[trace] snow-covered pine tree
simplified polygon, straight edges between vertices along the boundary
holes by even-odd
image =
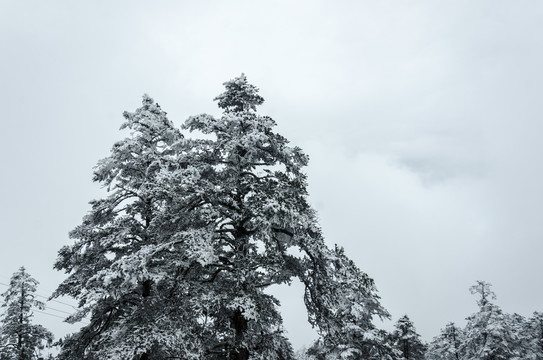
[[[412,322],[407,315],[403,315],[396,323],[394,332],[391,335],[397,350],[399,350],[401,354],[401,359],[410,360],[423,360],[426,349],[426,345],[423,343]]]
[[[145,358],[161,359],[171,354],[197,357],[203,346],[197,341],[198,322],[186,300],[189,289],[177,279],[185,274],[187,260],[176,251],[172,242],[177,232],[184,228],[185,216],[179,213],[167,212],[168,204],[173,201],[172,194],[167,192],[164,176],[182,165],[173,146],[184,139],[158,104],[145,94],[141,106],[133,113],[125,112],[121,129],[129,129],[130,136],[114,144],[110,156],[101,160],[95,168],[93,180],[107,188],[108,196],[103,199],[90,201],[91,211],[69,235],[75,240],[73,245],[61,248],[55,267],[65,271],[70,275],[57,289],[53,296],[69,295],[79,300],[79,310],[67,319],[72,323],[88,317],[90,323],[78,332],[64,339],[59,359],[116,358],[120,359]]]
[[[348,322],[346,328],[340,333],[346,336],[343,338],[333,338],[329,336],[322,336],[318,338],[306,352],[311,359],[319,360],[338,359],[342,359],[393,360],[400,359],[402,355],[393,342],[391,334],[381,329],[376,329],[372,327],[364,331]]]
[[[63,359],[82,359],[93,354],[99,358],[138,359],[162,359],[174,357],[197,359],[289,359],[294,356],[290,344],[284,335],[277,300],[264,291],[273,284],[287,284],[296,276],[305,284],[305,299],[310,322],[318,327],[323,341],[339,355],[356,354],[374,349],[372,316],[389,316],[380,305],[372,280],[348,259],[341,248],[329,249],[325,244],[314,213],[307,201],[306,178],[302,171],[308,159],[299,148],[290,146],[284,137],[274,132],[275,120],[257,114],[256,109],[264,100],[243,75],[225,83],[226,91],[215,99],[224,113],[218,118],[204,114],[189,118],[183,128],[192,132],[206,134],[205,138],[185,138],[173,127],[160,107],[149,98],[144,96],[143,107],[132,114],[125,113],[126,122],[123,126],[132,130],[132,136],[114,145],[111,155],[98,164],[94,179],[108,187],[109,197],[91,202],[93,210],[71,234],[76,243],[60,250],[56,267],[69,273],[54,295],[70,295],[80,300],[80,310],[71,320],[89,316],[91,324],[65,341],[61,355]]]
[[[33,309],[45,310],[45,304],[36,299],[36,290],[38,282],[27,273],[24,267],[22,267],[12,275],[7,291],[0,295],[4,298],[3,306],[5,309],[0,319],[0,360],[31,360],[38,359],[41,350],[47,345],[51,345],[53,338],[53,334],[41,325],[32,324]]]
[[[274,284],[288,283],[296,276],[306,285],[305,300],[311,323],[317,326],[323,339],[335,350],[356,353],[374,346],[373,338],[365,336],[374,329],[371,321],[373,316],[388,316],[386,312],[379,304],[372,279],[358,269],[339,246],[330,250],[325,244],[313,210],[307,202],[306,177],[302,171],[308,159],[298,147],[290,147],[284,137],[274,132],[275,120],[258,114],[255,107],[263,102],[256,87],[248,83],[243,75],[224,84],[227,90],[216,98],[223,113],[219,119],[205,114],[189,118],[185,124],[185,129],[211,135],[212,140],[189,140],[186,161],[188,170],[206,178],[207,182],[196,182],[187,187],[200,193],[201,205],[194,211],[202,216],[207,224],[203,238],[212,239],[212,252],[217,262],[208,265],[213,269],[213,275],[220,273],[221,284],[228,284],[220,293],[224,300],[218,314],[227,314],[229,323],[234,330],[233,348],[235,353],[256,355],[268,346],[266,358],[270,359],[284,341],[280,331],[282,321],[277,311],[277,300],[264,293],[265,288]],[[193,200],[194,195],[187,194],[185,198]],[[265,319],[260,318],[261,314],[271,314]]]
[[[471,293],[479,297],[477,301],[479,308],[478,312],[468,317],[464,333],[465,339],[461,350],[467,360],[499,360],[522,359],[522,350],[517,345],[519,341],[518,336],[511,324],[510,319],[498,306],[490,302],[496,298],[494,293],[490,288],[492,284],[482,281],[478,281],[470,289]]]
[[[531,340],[531,332],[526,332],[527,328],[529,328],[529,324],[523,316],[517,313],[509,314],[505,313],[503,318],[504,326],[508,331],[507,345],[519,360],[521,359],[526,360],[537,359],[537,349],[533,347],[533,343]]]
[[[543,360],[543,313],[539,312],[534,312],[532,316],[525,321],[522,328],[522,337],[527,348],[528,357],[527,355],[525,359],[534,360]]]
[[[460,351],[464,339],[464,335],[462,329],[458,328],[454,323],[450,322],[442,329],[440,334],[433,339],[428,346],[425,356],[425,360],[459,360],[464,358]]]

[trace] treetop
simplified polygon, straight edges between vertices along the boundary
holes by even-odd
[[[218,106],[228,112],[239,112],[252,110],[256,112],[256,106],[261,105],[265,100],[258,94],[259,90],[256,86],[248,83],[245,74],[242,73],[239,77],[235,78],[222,84],[226,87],[226,91],[215,98],[214,100],[218,101]]]

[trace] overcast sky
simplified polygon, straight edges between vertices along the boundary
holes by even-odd
[[[543,3],[539,1],[219,1],[0,1],[0,204],[0,283],[5,283],[22,264],[41,283],[39,293],[47,297],[64,276],[51,268],[61,245],[72,243],[67,234],[89,210],[88,201],[105,193],[91,181],[93,167],[125,133],[119,132],[123,111],[139,108],[143,92],[152,95],[178,126],[190,115],[219,112],[212,99],[222,91],[222,83],[244,72],[267,101],[259,111],[276,119],[279,132],[310,155],[308,170],[310,201],[317,210],[328,243],[344,246],[348,255],[375,280],[383,304],[395,320],[407,313],[424,339],[429,340],[450,320],[464,326],[464,318],[477,310],[468,288],[478,279],[493,282],[498,304],[506,311],[526,315],[543,310],[542,257],[543,220],[543,123],[542,119],[543,69]],[[316,334],[306,325],[300,285],[289,289],[274,289],[284,304],[285,324],[295,347],[310,343]],[[63,303],[49,303],[48,314],[36,314],[39,321],[60,335],[69,329],[58,316],[71,309]]]

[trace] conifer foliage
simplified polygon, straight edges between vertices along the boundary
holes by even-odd
[[[435,337],[429,345],[426,355],[426,359],[445,360],[459,360],[462,358],[463,350],[462,348],[465,340],[464,332],[453,323],[449,322],[437,337]]]
[[[203,114],[190,117],[181,128],[194,134],[190,137],[183,136],[168,119],[165,112],[149,96],[144,96],[142,106],[133,113],[125,113],[122,127],[131,130],[130,136],[114,144],[110,156],[98,162],[93,179],[108,188],[108,197],[91,201],[91,211],[70,234],[75,243],[61,248],[55,267],[68,273],[68,277],[57,289],[54,296],[69,295],[79,300],[79,311],[68,319],[73,322],[88,317],[90,324],[64,340],[60,359],[236,359],[291,359],[294,353],[284,334],[277,299],[264,291],[273,284],[288,284],[296,276],[305,286],[304,298],[311,324],[317,327],[330,358],[354,358],[377,347],[372,317],[389,317],[381,306],[372,280],[355,266],[338,246],[332,249],[326,246],[314,212],[307,201],[306,177],[303,171],[309,157],[274,131],[275,120],[257,113],[257,106],[264,102],[257,89],[242,75],[225,83],[225,92],[216,98],[223,115],[219,117]]]
[[[408,316],[404,315],[396,322],[394,331],[392,335],[393,342],[401,355],[401,359],[410,360],[423,360],[426,349],[426,345],[422,341],[419,334],[417,333],[414,325]]]
[[[484,281],[478,281],[470,289],[471,293],[478,297],[477,302],[480,310],[468,317],[465,332],[464,352],[467,359],[497,360],[519,358],[521,348],[515,346],[516,339],[519,334],[515,334],[514,329],[510,321],[512,318],[503,313],[500,307],[494,304],[492,300],[496,299],[496,296],[491,289],[491,284]]]
[[[0,360],[31,360],[38,359],[41,350],[47,345],[51,345],[53,338],[52,333],[40,325],[32,324],[33,309],[38,309],[45,310],[45,305],[43,302],[36,300],[36,290],[38,282],[27,273],[24,267],[22,267],[12,275],[7,291],[2,294],[4,311],[0,320],[1,325],[0,330]]]
[[[469,290],[477,297],[478,311],[466,318],[467,322],[465,329],[460,329],[450,322],[431,342],[426,353],[426,360],[543,360],[543,323],[541,313],[535,312],[531,318],[527,319],[518,314],[507,314],[493,301],[497,298],[491,288],[491,284],[484,281],[477,281]]]

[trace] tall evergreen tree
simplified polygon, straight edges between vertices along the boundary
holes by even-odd
[[[33,308],[44,310],[46,305],[43,302],[36,300],[36,289],[38,282],[27,273],[24,267],[22,267],[12,275],[8,289],[2,295],[4,302],[2,306],[6,308],[0,319],[0,360],[32,360],[37,359],[44,346],[52,344],[53,338],[52,333],[40,325],[32,324]]]
[[[90,324],[64,340],[60,358],[75,359],[91,358],[91,354],[99,358],[117,358],[129,359],[137,355],[144,360],[150,352],[158,359],[171,348],[183,348],[187,354],[198,353],[199,344],[191,330],[198,329],[197,319],[189,313],[182,293],[188,293],[188,289],[176,287],[176,279],[181,275],[185,259],[178,256],[171,241],[183,220],[182,214],[167,213],[165,204],[171,201],[171,196],[164,190],[163,169],[172,170],[180,166],[177,155],[171,146],[182,140],[181,134],[168,119],[165,112],[149,97],[144,95],[141,107],[133,113],[125,112],[121,129],[130,129],[130,136],[114,144],[110,156],[100,161],[96,167],[93,180],[102,184],[108,191],[107,198],[91,201],[91,211],[69,235],[76,240],[74,244],[61,248],[55,267],[71,274],[55,291],[55,296],[66,295],[79,299],[79,310],[67,319],[73,323],[89,316]]]
[[[110,196],[91,202],[92,210],[70,234],[75,243],[60,250],[56,267],[70,274],[56,291],[55,296],[70,295],[80,300],[80,310],[69,319],[75,321],[89,315],[91,323],[65,341],[61,355],[63,359],[105,358],[132,359],[162,359],[174,357],[200,359],[286,359],[293,358],[292,349],[283,332],[278,300],[264,291],[272,284],[288,284],[296,276],[305,284],[305,301],[311,323],[318,327],[322,338],[330,348],[354,354],[364,346],[372,347],[373,316],[389,316],[379,303],[373,281],[348,259],[341,248],[330,249],[325,244],[314,213],[307,201],[306,178],[302,170],[309,158],[298,148],[290,146],[284,137],[274,132],[275,120],[257,114],[256,109],[264,100],[243,75],[225,83],[226,91],[215,99],[224,113],[218,118],[205,114],[189,118],[183,127],[187,131],[206,134],[205,138],[184,138],[153,100],[145,95],[142,106],[133,113],[126,113],[123,127],[132,130],[131,136],[115,144],[109,157],[99,162],[93,179],[107,187]]]

